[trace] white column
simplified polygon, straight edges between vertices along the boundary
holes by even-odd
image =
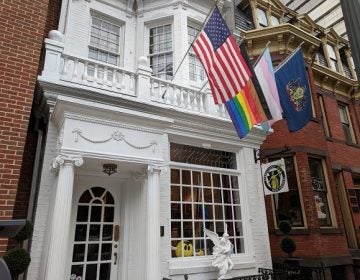
[[[146,245],[147,247],[146,254],[147,252],[146,263],[146,274],[147,280],[155,280],[160,279],[160,213],[159,209],[160,197],[160,191],[159,180],[161,171],[162,172],[166,170],[164,168],[153,165],[148,165],[148,179],[147,202],[147,241]]]
[[[48,257],[45,275],[45,280],[60,280],[69,279],[68,275],[64,275],[66,263],[67,263],[67,252],[69,239],[70,223],[74,177],[74,166],[81,166],[83,162],[82,156],[77,156],[59,155],[54,159],[52,168],[59,169],[57,183],[55,191],[55,197],[51,220],[51,227],[49,231],[49,240]]]

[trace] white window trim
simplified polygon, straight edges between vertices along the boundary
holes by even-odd
[[[241,151],[241,156],[238,152],[236,155],[237,169],[227,169],[181,163],[172,161],[168,164],[170,168],[187,168],[196,171],[203,171],[220,172],[226,174],[238,175],[238,183],[242,182],[242,188],[239,183],[240,201],[242,216],[242,222],[244,242],[245,252],[240,254],[233,254],[232,259],[234,263],[234,269],[255,268],[256,264],[253,249],[252,231],[251,226],[249,204],[247,196],[247,187],[246,179],[242,178],[246,172],[244,162],[246,162],[239,157],[243,157],[243,151]],[[196,273],[218,271],[211,264],[213,256],[190,257],[182,258],[173,258],[169,257],[169,275],[175,275],[187,273]],[[171,222],[169,217],[168,225],[171,229]],[[169,239],[169,247],[171,243],[171,236]],[[170,202],[170,196],[169,198],[169,204]]]
[[[170,24],[171,25],[172,35],[172,50],[173,70],[173,75],[175,70],[175,55],[174,57],[175,50],[174,45],[175,39],[174,24],[174,20],[173,16],[168,16],[161,19],[156,20],[152,20],[144,23],[144,56],[146,56],[150,66],[150,54],[149,50],[150,38],[150,29],[153,28],[161,26]],[[158,77],[154,76],[152,76],[156,78]]]
[[[125,35],[125,22],[121,20],[92,9],[91,8],[90,13],[89,28],[87,46],[88,53],[89,53],[89,49],[92,47],[90,42],[91,38],[91,30],[93,17],[101,19],[119,27],[120,28],[119,35],[119,49],[117,53],[116,52],[108,51],[108,50],[97,47],[95,48],[97,49],[108,52],[109,53],[114,54],[118,56],[118,61],[117,65],[112,65],[115,66],[120,67],[124,65],[124,55],[125,39],[124,41]],[[89,58],[87,53],[86,57],[90,60],[96,62],[98,62],[107,64],[109,63],[107,63]],[[113,64],[108,64],[111,65]]]
[[[190,49],[187,59],[188,59],[188,77],[190,86],[195,88],[198,89],[202,88],[203,87],[206,82],[207,84],[208,78],[206,72],[203,66],[202,66],[204,71],[204,80],[202,81],[194,81],[190,79],[190,58],[189,60],[190,54],[196,56],[194,50],[192,53]],[[188,18],[187,23],[187,37],[188,35],[188,28],[191,27],[200,30],[201,33],[201,26],[202,24],[195,21],[195,20]],[[210,86],[206,86],[203,90],[209,87]],[[202,64],[200,60],[198,59],[200,64],[202,65]]]

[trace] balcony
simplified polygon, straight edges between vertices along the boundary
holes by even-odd
[[[87,58],[64,53],[64,44],[60,35],[53,36],[50,32],[49,39],[45,39],[46,54],[44,68],[38,80],[43,87],[56,88],[56,92],[61,94],[62,90],[69,93],[82,91],[88,94],[110,96],[122,98],[136,102],[146,103],[154,106],[158,106],[181,111],[185,113],[216,117],[227,119],[229,118],[223,105],[217,107],[213,102],[211,94],[208,90],[201,92],[192,88],[154,77],[151,74],[152,71],[145,57],[139,59],[136,72],[119,67],[107,64]]]

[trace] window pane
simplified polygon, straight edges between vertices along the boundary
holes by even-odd
[[[161,26],[150,29],[149,46],[150,62],[150,66],[153,71],[153,75],[162,78],[171,79],[173,71],[172,60],[172,34],[171,25],[164,25],[166,26]]]
[[[299,192],[294,161],[292,157],[284,157],[286,169],[289,191],[283,193],[277,194],[277,199],[274,199],[274,203],[276,211],[277,222],[284,220],[287,220],[292,222],[293,227],[300,227],[304,226]]]
[[[314,196],[315,204],[320,226],[330,226],[332,225],[330,213],[329,209],[328,198],[327,192],[328,192],[324,175],[322,160],[315,158],[309,158],[309,164],[313,190],[314,192]]]
[[[272,26],[276,26],[280,24],[279,18],[275,17],[276,16],[271,16],[271,20]]]
[[[89,55],[88,53],[89,58],[98,60],[107,63],[117,65],[118,55],[116,54],[119,50],[119,41],[120,27],[113,24],[97,18],[93,16],[90,38],[90,42]]]
[[[265,11],[261,9],[257,9],[257,14],[260,26],[261,26],[265,27],[268,26],[268,23]]]
[[[211,255],[213,244],[204,234],[204,227],[218,233],[221,237],[225,231],[225,223],[227,226],[227,231],[229,235],[229,240],[235,244],[235,239],[242,237],[242,227],[238,180],[236,175],[226,174],[219,172],[213,173],[209,170],[203,171],[193,170],[189,167],[185,169],[177,168],[173,168],[171,172],[172,181],[178,181],[177,185],[171,185],[171,233],[172,257],[181,257],[194,256],[198,257]],[[218,153],[220,160],[223,153]],[[245,252],[240,248],[239,252]],[[180,180],[176,177],[182,176]],[[174,201],[180,201],[176,204]]]

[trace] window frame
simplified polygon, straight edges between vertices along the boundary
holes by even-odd
[[[243,223],[242,222],[245,252],[241,254],[232,254],[232,259],[235,265],[239,264],[245,267],[253,267],[255,264],[252,232],[251,229],[250,212],[247,189],[248,187],[244,174],[246,174],[243,162],[243,151],[236,151],[235,154],[237,165],[236,169],[228,169],[205,166],[184,163],[171,161],[169,163],[169,168],[192,168],[200,170],[212,171],[216,171],[220,170],[225,172],[230,170],[231,173],[236,173],[238,176],[238,182],[244,182],[242,187],[239,188],[240,196],[240,201]],[[169,255],[169,275],[179,275],[194,272],[208,272],[208,269],[212,267],[211,263],[214,257],[210,255],[208,256],[197,257],[171,258]],[[226,149],[225,147],[224,151],[234,150],[232,148]],[[167,226],[171,227],[170,218]],[[170,207],[170,193],[169,195],[168,202]],[[169,238],[169,246],[171,245]],[[181,143],[187,145],[189,144]]]
[[[288,155],[281,157],[284,158],[292,158],[294,166],[295,173],[297,185],[297,188],[299,199],[303,224],[302,226],[294,226],[293,224],[292,228],[297,229],[304,229],[308,228],[306,214],[304,209],[304,205],[302,191],[299,174],[296,155]],[[277,215],[277,209],[275,203],[275,196],[272,196],[271,202],[272,202],[273,213],[273,217],[275,228],[278,229],[278,225],[279,221]],[[275,160],[279,158],[271,158],[271,160]],[[290,193],[290,189],[289,187],[289,191]]]
[[[321,95],[318,96],[321,113],[321,117],[323,125],[324,131],[326,137],[331,137],[331,133],[327,117],[327,115],[324,100],[323,96]]]
[[[154,54],[150,53],[150,39],[151,29],[156,28],[163,26],[170,25],[172,39],[171,46],[171,51],[164,51],[158,54],[160,54],[171,53],[172,61],[172,75],[170,79],[166,79],[166,72],[165,72],[165,80],[171,80],[174,74],[174,52],[175,54],[174,47],[175,36],[173,19],[172,17],[170,18],[166,18],[150,22],[145,23],[144,42],[144,52],[147,57],[149,61],[149,66],[151,66],[151,57],[155,56]],[[153,72],[152,76],[160,79],[164,79],[164,78],[161,78]]]
[[[91,10],[90,13],[90,22],[88,40],[87,48],[88,50],[88,54],[87,56],[90,60],[98,62],[103,63],[117,67],[123,65],[123,58],[124,42],[125,26],[125,22],[103,14],[93,10]],[[119,29],[118,48],[117,52],[112,51],[105,48],[97,47],[92,45],[91,41],[92,33],[93,19],[95,18],[115,26],[120,28]],[[106,52],[109,54],[115,55],[117,56],[117,60],[116,64],[111,63],[102,61],[98,59],[90,58],[90,49],[95,49],[99,51]]]
[[[204,185],[203,181],[199,179],[200,185],[194,185],[190,180],[190,184],[183,183],[180,175],[179,183],[170,182],[170,191],[173,187],[179,190],[179,200],[173,200],[170,196],[170,222],[180,223],[180,235],[174,237],[170,233],[170,241],[180,242],[189,241],[193,244],[197,241],[203,241],[205,248],[201,248],[204,252],[205,257],[213,257],[213,255],[207,255],[206,250],[209,238],[205,236],[196,236],[195,227],[196,223],[204,224],[209,223],[216,227],[220,224],[233,223],[233,229],[240,229],[240,235],[231,235],[231,229],[229,229],[230,240],[234,239],[239,239],[240,250],[244,252],[239,253],[236,242],[234,241],[234,251],[237,251],[233,255],[245,255],[245,240],[243,226],[244,221],[243,212],[243,206],[241,203],[239,173],[234,169],[211,168],[211,170],[206,166],[200,166],[188,164],[181,164],[172,162],[170,169],[171,171],[175,170],[189,172],[192,181],[194,173],[206,173],[210,174],[210,179],[213,183],[213,178],[212,174],[219,174],[220,186]],[[212,218],[201,217],[196,219],[193,210],[195,205],[199,205],[211,207]],[[225,188],[223,186],[222,176],[231,176],[236,177],[237,187]],[[231,202],[226,202],[221,194],[221,201],[215,201],[215,190],[222,192],[222,190],[229,191]],[[179,204],[180,217],[176,218],[172,218],[172,204]],[[181,223],[191,223],[192,236],[185,236],[184,229]],[[234,208],[230,218],[224,215],[228,206],[240,209],[240,213],[236,213]],[[197,202],[193,202],[194,189],[201,189],[201,199]],[[185,207],[191,205],[190,209],[191,217],[185,217],[184,212]],[[185,200],[183,196],[185,189],[190,193],[191,200]],[[205,191],[210,191],[212,199],[210,203],[205,197]],[[217,217],[217,206],[221,206],[221,210],[222,218]],[[172,257],[172,259],[183,259],[189,257],[183,256],[178,257]],[[193,258],[203,258],[204,256],[190,256]],[[234,193],[237,193],[238,197],[233,197]],[[230,185],[234,183],[229,180]],[[212,231],[216,228],[210,228]],[[174,243],[172,246],[176,246]],[[172,229],[172,224],[170,228]]]
[[[207,76],[204,68],[201,62],[197,57],[193,48],[190,48],[188,56],[188,62],[189,74],[188,78],[189,78],[190,85],[195,87],[200,88],[207,82]],[[195,29],[195,31],[199,32],[200,30],[200,26],[192,21],[188,19],[187,26],[187,36],[189,45],[189,47],[192,42],[189,41],[189,28]],[[195,74],[196,80],[191,79],[191,64],[190,57],[194,57],[195,63]],[[203,71],[203,79],[201,79],[201,75],[197,74],[197,70]],[[197,36],[195,35],[194,39]]]
[[[272,14],[270,16],[270,20],[271,26],[279,26],[281,23],[281,18],[279,16]],[[274,19],[278,20],[277,21],[276,25],[275,23],[274,25]]]
[[[351,144],[357,144],[357,142],[353,127],[351,118],[350,116],[348,104],[342,103],[343,102],[338,102],[339,114],[340,120],[343,130],[345,138],[346,143]],[[342,114],[343,115],[345,116],[347,120],[346,121],[348,122],[343,122],[342,118]],[[343,111],[342,111],[342,107],[345,110]]]
[[[328,63],[331,69],[337,72],[340,72],[338,57],[336,53],[336,51],[335,46],[332,45],[328,43],[326,45],[329,61]]]
[[[266,10],[265,10],[261,7],[256,7],[256,13],[258,25],[259,25],[258,28],[264,28],[269,26],[269,19],[268,19]],[[266,24],[265,24],[261,22],[262,20],[260,19],[266,19]],[[262,13],[263,13],[262,15],[261,13]],[[260,17],[260,13],[261,15]],[[263,17],[264,16],[266,17]]]
[[[320,229],[321,228],[335,228],[337,227],[337,223],[334,206],[333,201],[332,192],[330,186],[330,181],[329,183],[327,168],[326,163],[324,158],[314,155],[308,155],[308,160],[309,170],[311,181],[311,186],[313,193],[314,200],[314,204],[316,203],[315,200],[315,195],[317,191],[314,190],[312,184],[312,179],[310,167],[310,161],[311,159],[320,161],[321,162],[321,166],[324,179],[325,189],[327,202],[328,210],[330,217],[330,225],[320,225]],[[318,217],[319,225],[320,221]]]

